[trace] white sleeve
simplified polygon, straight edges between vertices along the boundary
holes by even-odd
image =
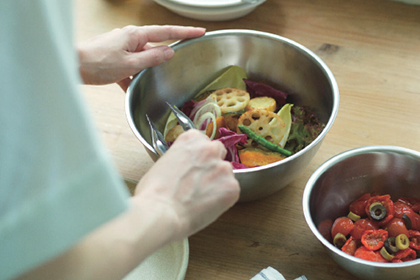
[[[0,86],[0,279],[9,279],[50,259],[67,249],[95,228],[122,212],[128,207],[127,200],[129,194],[107,154],[88,115],[86,107],[79,92],[80,79],[77,68],[76,54],[73,49],[71,1],[43,0],[18,1],[14,0],[1,0],[0,5]]]

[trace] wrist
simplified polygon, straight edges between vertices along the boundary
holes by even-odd
[[[78,66],[80,76],[84,84],[91,84],[93,83],[89,81],[89,75],[90,77],[88,63],[87,64],[88,59],[88,52],[84,49],[82,44],[78,44],[76,47],[76,50],[78,58],[78,62],[79,68]]]
[[[178,232],[177,228],[177,216],[172,208],[166,203],[140,196],[134,196],[130,201],[131,206],[133,213],[133,219],[140,221],[139,226],[142,227],[142,231],[144,234],[143,239],[149,242],[150,246],[155,250],[167,244],[178,240],[176,237]]]

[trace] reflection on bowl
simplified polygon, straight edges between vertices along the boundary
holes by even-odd
[[[166,101],[180,107],[216,77],[228,66],[236,65],[244,69],[251,80],[262,81],[274,87],[289,93],[288,102],[298,105],[311,107],[322,122],[326,124],[322,133],[310,145],[293,155],[281,161],[264,166],[249,169],[233,170],[241,186],[240,202],[259,199],[270,195],[286,186],[298,176],[313,158],[334,121],[338,111],[339,97],[338,89],[335,79],[326,65],[312,52],[294,41],[273,34],[249,30],[223,30],[206,33],[203,37],[179,42],[171,45],[175,52],[175,56],[169,61],[156,67],[150,68],[143,71],[134,79],[127,92],[125,108],[128,121],[131,128],[135,135],[141,142],[153,160],[157,160],[158,156],[154,151],[151,145],[150,129],[145,117],[146,113],[156,125],[159,130],[163,131],[169,112]]]
[[[415,151],[399,147],[389,146],[369,146],[351,150],[340,154],[327,161],[319,167],[309,179],[303,195],[303,209],[306,221],[311,230],[326,249],[329,254],[338,264],[351,273],[362,279],[398,280],[410,279],[420,276],[420,259],[402,263],[379,263],[367,261],[354,257],[343,252],[334,246],[321,235],[317,228],[320,222],[328,219],[333,220],[338,217],[348,215],[348,205],[365,193],[390,194],[391,198],[406,197],[420,197],[420,153]]]

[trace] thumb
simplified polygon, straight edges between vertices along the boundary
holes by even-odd
[[[120,86],[124,92],[127,92],[127,90],[132,80],[130,77],[128,77],[116,83]]]

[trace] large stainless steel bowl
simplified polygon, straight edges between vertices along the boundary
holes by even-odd
[[[301,45],[288,39],[272,34],[250,30],[223,30],[206,33],[203,37],[177,42],[171,45],[175,52],[175,56],[169,61],[156,67],[146,69],[134,78],[127,92],[125,109],[129,124],[135,135],[141,142],[153,160],[157,160],[158,156],[151,145],[150,129],[145,117],[146,113],[156,124],[158,129],[163,130],[169,111],[166,102],[181,106],[220,74],[227,66],[236,65],[242,67],[247,73],[251,80],[261,81],[290,93],[288,101],[298,105],[303,105],[312,107],[326,127],[317,139],[303,150],[284,160],[266,166],[243,170],[234,170],[235,175],[240,183],[241,189],[240,201],[250,201],[265,197],[281,189],[290,183],[309,163],[319,148],[325,136],[331,127],[336,117],[339,103],[339,94],[337,84],[332,73],[319,57]]]
[[[311,230],[326,249],[330,256],[342,267],[354,275],[362,279],[399,280],[410,279],[420,276],[420,259],[403,263],[377,263],[360,259],[349,255],[336,248],[319,233],[317,226],[323,220],[334,219],[348,214],[348,207],[350,203],[365,193],[375,192],[379,194],[390,194],[392,198],[396,199],[400,197],[420,197],[420,152],[393,146],[369,146],[351,150],[340,154],[330,159],[321,165],[308,180],[303,196],[303,209],[305,218]]]

